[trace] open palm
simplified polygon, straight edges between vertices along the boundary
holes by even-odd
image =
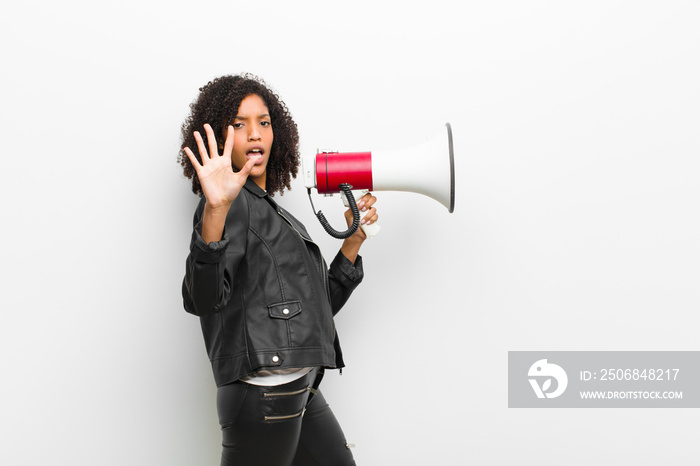
[[[254,160],[249,160],[239,172],[233,172],[231,157],[234,143],[233,128],[229,124],[222,155],[218,154],[217,144],[213,130],[209,124],[205,124],[204,127],[207,135],[209,146],[209,153],[199,132],[195,131],[194,135],[202,161],[201,165],[193,152],[186,146],[184,150],[194,167],[207,202],[212,207],[222,207],[229,206],[238,195],[255,163]]]

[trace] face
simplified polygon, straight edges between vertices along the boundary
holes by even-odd
[[[269,158],[273,141],[273,131],[268,108],[261,97],[255,94],[251,94],[243,99],[239,106],[238,112],[232,123],[234,130],[234,142],[232,156],[232,164],[235,170],[240,170],[249,159],[255,159],[255,164],[249,176],[260,188],[265,189],[266,175],[266,168]]]

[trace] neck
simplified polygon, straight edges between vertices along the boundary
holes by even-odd
[[[253,182],[259,186],[262,190],[266,190],[266,173],[263,173],[262,175],[253,179]]]

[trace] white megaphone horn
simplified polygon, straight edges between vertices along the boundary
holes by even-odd
[[[423,144],[405,149],[385,151],[343,153],[328,151],[320,151],[314,156],[304,157],[302,167],[305,185],[311,198],[311,188],[316,188],[319,194],[327,194],[342,193],[353,213],[354,223],[346,232],[339,232],[333,229],[320,211],[316,214],[326,231],[335,238],[346,238],[354,234],[360,224],[360,216],[350,190],[385,191],[401,191],[419,193],[434,199],[444,205],[451,214],[454,210],[455,196],[455,176],[453,142],[451,125],[446,123],[446,134],[444,130]],[[378,224],[361,227],[367,236],[372,236],[378,232]]]

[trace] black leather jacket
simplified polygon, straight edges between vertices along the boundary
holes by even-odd
[[[201,222],[205,200],[200,202],[194,216],[194,227],[182,290],[185,310],[200,317],[205,343],[218,387],[262,369],[296,368],[316,366],[341,369],[344,365],[333,318],[363,278],[362,261],[359,255],[354,265],[339,252],[328,269],[318,247],[310,238],[303,225],[278,205],[252,181],[248,180],[229,210],[222,240],[206,244],[201,237]]]

